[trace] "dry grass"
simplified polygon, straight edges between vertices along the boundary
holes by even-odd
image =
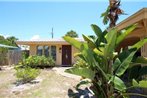
[[[15,74],[14,76],[15,70],[13,69],[9,70],[0,71],[0,98],[68,98],[68,90],[69,88],[73,88],[78,82],[78,81],[71,78],[68,78],[55,73],[54,71],[50,70],[41,70],[41,74],[38,76],[43,80],[39,83],[36,83],[35,86],[32,87],[26,90],[20,91],[12,92],[12,89],[14,85],[13,83],[16,81]]]

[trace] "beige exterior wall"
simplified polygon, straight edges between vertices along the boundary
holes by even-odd
[[[62,44],[53,45],[49,44],[48,45],[40,44],[39,45],[41,46],[56,46],[56,63],[55,61],[56,65],[60,65],[58,66],[62,65]],[[38,45],[34,45],[30,45],[30,55],[36,55],[37,51],[37,47]],[[72,64],[74,64],[76,60],[76,58],[74,58],[74,54],[79,51],[73,47],[72,47],[71,51],[72,51],[71,55],[72,53],[71,57],[72,55]]]
[[[62,63],[62,48],[61,50],[62,46],[63,45],[56,45],[56,65],[61,65]]]
[[[72,64],[74,64],[76,62],[77,58],[75,57],[74,56],[75,53],[78,53],[78,50],[72,46]]]
[[[30,55],[36,55],[36,47],[38,46],[34,45],[31,45],[30,48]]]

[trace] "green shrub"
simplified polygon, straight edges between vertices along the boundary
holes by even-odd
[[[16,77],[19,79],[17,80],[23,83],[26,83],[31,81],[35,79],[39,74],[40,73],[39,69],[35,69],[30,67],[27,67],[23,68],[16,68]]]
[[[38,56],[30,56],[22,62],[22,65],[32,67],[51,67],[55,66],[55,62],[52,57]]]
[[[83,60],[79,58],[73,66],[76,67],[85,67],[89,65]]]

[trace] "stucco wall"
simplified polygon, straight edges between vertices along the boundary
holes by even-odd
[[[31,45],[30,48],[30,55],[36,55],[36,45]]]
[[[49,45],[51,44],[45,46],[56,46],[56,63],[55,61],[56,65],[60,65],[58,66],[62,65],[62,45],[61,44],[55,45]],[[39,45],[30,45],[30,55],[36,55],[37,51],[37,46]],[[71,52],[72,50],[72,63],[73,65],[76,60],[76,58],[74,58],[74,54],[79,51],[73,47],[72,46]],[[40,45],[43,46],[45,45]]]
[[[56,45],[56,55],[57,53],[56,58],[56,65],[61,65],[62,63],[62,50],[61,49],[62,45]]]
[[[78,50],[72,46],[72,64],[74,64],[76,62],[77,58],[75,57],[74,56],[75,53],[78,53]]]

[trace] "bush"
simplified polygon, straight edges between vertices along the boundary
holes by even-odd
[[[76,63],[72,66],[76,67],[87,67],[88,65],[85,61],[79,58],[80,59],[77,59]]]
[[[30,67],[27,67],[23,68],[16,68],[16,77],[19,79],[17,80],[23,83],[26,83],[31,81],[35,79],[40,73],[39,69],[34,69]]]
[[[29,57],[22,62],[22,65],[32,67],[51,67],[55,66],[55,62],[52,57],[38,56],[31,56]]]

